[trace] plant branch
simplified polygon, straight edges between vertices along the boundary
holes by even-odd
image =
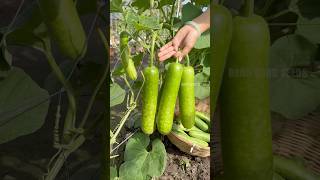
[[[98,83],[90,99],[88,106],[82,119],[80,123],[79,128],[83,128],[88,118],[94,102],[98,93],[102,86],[105,81],[106,81],[109,70],[109,64],[108,62],[104,70],[103,74]],[[107,41],[105,37],[100,29],[98,29],[99,34],[103,41],[105,45],[105,47],[108,53],[108,47],[107,43],[105,43]]]
[[[51,55],[51,50],[47,48],[45,54],[47,58],[48,62],[51,67],[53,72],[62,84],[67,93],[69,104],[69,105],[65,119],[63,134],[64,134],[64,138],[68,138],[68,137],[70,133],[69,131],[72,129],[76,118],[76,102],[72,87],[66,79],[60,68],[57,64],[52,54]]]
[[[277,18],[281,16],[290,12],[292,12],[288,9],[286,9],[284,10],[279,12],[275,14],[265,18],[268,22],[269,21]]]

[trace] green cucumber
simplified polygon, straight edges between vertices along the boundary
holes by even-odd
[[[209,127],[206,123],[196,116],[195,119],[195,126],[200,129],[204,132],[208,132],[209,131]]]
[[[246,14],[243,16],[238,16],[233,19],[233,35],[226,66],[227,68],[223,80],[220,99],[221,105],[221,133],[222,153],[224,168],[225,180],[270,180],[273,176],[273,164],[272,141],[269,95],[269,81],[267,76],[268,64],[268,58],[270,41],[268,25],[262,17],[253,14],[253,0],[246,0]],[[246,71],[245,76],[241,73],[237,74],[238,71]],[[256,75],[257,69],[260,75]]]
[[[179,63],[171,63],[166,73],[162,91],[160,99],[159,106],[157,114],[157,128],[160,133],[164,135],[169,134],[171,130],[173,122],[175,106],[178,95],[180,84],[182,74],[183,70],[183,66]]]
[[[205,121],[209,126],[210,123],[210,117],[203,113],[198,111],[196,111],[195,114],[197,116],[201,119]]]
[[[182,138],[186,141],[196,145],[200,147],[207,147],[209,146],[208,143],[202,140],[195,138],[191,137],[187,134],[184,132],[179,131],[174,129],[172,129],[172,132]]]
[[[125,31],[124,31],[120,33],[120,48],[121,62],[125,71],[127,75],[130,79],[135,80],[137,79],[137,74],[134,63],[131,57],[130,47],[128,46],[129,38],[129,33],[128,33]]]
[[[195,122],[195,104],[194,83],[194,68],[190,66],[188,66],[183,68],[183,71],[180,85],[179,100],[179,106],[181,122],[185,128],[189,129],[194,126]]]
[[[158,68],[154,67],[156,66],[152,66],[150,67],[146,67],[143,72],[145,79],[142,95],[142,101],[143,105],[142,110],[142,118],[141,127],[142,131],[146,134],[151,134],[154,132],[155,128],[155,118],[157,107],[158,94],[159,74]]]
[[[310,170],[306,169],[302,163],[299,163],[291,159],[286,158],[276,155],[274,155],[274,167],[275,171],[283,177],[289,180],[320,180],[320,176],[313,173]]]
[[[73,0],[39,0],[39,6],[45,23],[48,28],[49,32],[52,37],[56,42],[60,51],[67,57],[73,60],[75,60],[81,57],[85,54],[86,50],[86,37],[85,32],[78,14],[76,8],[76,6]]]
[[[195,138],[191,137],[190,136],[188,140],[192,143],[200,147],[207,147],[210,145],[208,143],[202,140]]]
[[[212,50],[210,58],[211,60],[211,69],[210,78],[212,82],[210,84],[210,110],[212,116],[216,110],[216,106],[218,99],[225,66],[228,52],[232,36],[232,17],[230,12],[225,7],[214,2],[212,2],[211,7],[211,36]]]
[[[209,143],[210,141],[210,134],[208,133],[203,132],[196,130],[192,130],[188,132],[190,136],[204,141]]]

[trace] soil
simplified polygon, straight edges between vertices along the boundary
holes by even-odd
[[[166,138],[164,142],[166,146],[167,150],[167,165],[166,169],[164,173],[159,179],[162,180],[209,180],[210,178],[210,157],[203,158],[199,157],[192,156],[182,152],[176,147]]]

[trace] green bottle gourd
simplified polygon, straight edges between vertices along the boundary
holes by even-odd
[[[195,104],[194,83],[194,68],[191,66],[187,66],[183,68],[183,71],[180,85],[179,100],[179,106],[181,122],[185,128],[189,129],[193,127],[195,123]]]
[[[157,114],[157,128],[160,133],[164,135],[165,135],[169,134],[172,128],[174,113],[176,102],[178,95],[181,79],[183,71],[183,67],[180,63],[176,62],[170,64],[165,76],[165,78],[163,86],[159,103],[159,106]]]
[[[253,14],[254,0],[245,0],[244,16],[236,16],[233,20],[233,33],[231,45],[229,51],[228,58],[221,91],[221,135],[222,151],[224,167],[224,175],[226,180],[272,180],[273,172],[272,138],[269,99],[269,81],[267,76],[268,60],[270,41],[268,25],[262,17]]]
[[[137,78],[137,74],[134,63],[131,57],[130,47],[128,46],[129,38],[129,34],[125,31],[124,31],[120,33],[120,45],[121,61],[127,75],[131,80],[136,80]]]
[[[67,57],[74,60],[81,57],[85,54],[87,48],[86,45],[86,37],[84,29],[81,23],[81,21],[77,12],[76,6],[73,0],[39,0],[39,6],[45,23],[51,35],[56,42],[61,52]]]
[[[211,78],[210,89],[210,107],[211,115],[213,115],[215,111],[222,79],[229,49],[230,44],[232,36],[232,17],[229,11],[223,6],[216,3],[212,3],[211,12],[212,13],[211,20],[211,40],[212,44],[211,62],[211,75],[210,80]]]

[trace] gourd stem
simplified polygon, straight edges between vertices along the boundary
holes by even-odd
[[[247,0],[243,1],[245,2],[243,11],[243,15],[247,17],[252,16],[254,13],[254,0]]]
[[[186,56],[187,62],[187,66],[190,66],[190,59],[188,53]]]
[[[150,62],[149,66],[152,67],[153,66],[154,56],[154,52],[155,42],[157,35],[155,32],[152,32],[152,42],[151,47]]]

